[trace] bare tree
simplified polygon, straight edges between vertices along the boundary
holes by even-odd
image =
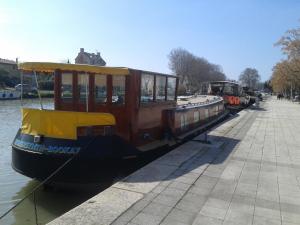
[[[169,67],[174,74],[180,77],[180,90],[189,90],[193,92],[197,91],[201,86],[201,82],[208,81],[224,80],[227,78],[219,65],[212,64],[208,62],[205,58],[201,58],[194,55],[186,50],[181,48],[177,48],[172,50],[169,55]]]
[[[168,57],[169,57],[169,67],[173,73],[179,76],[180,78],[180,83],[182,84],[188,80],[190,79],[188,78],[191,73],[191,69],[195,63],[195,59],[194,55],[183,49],[179,48],[177,49],[173,49],[170,53]]]
[[[281,49],[283,53],[287,55],[289,60],[294,59],[300,59],[300,28],[296,28],[298,29],[291,29],[286,32],[284,36],[280,38],[280,39],[276,44],[275,42],[275,46],[281,46]]]
[[[257,70],[253,68],[246,68],[241,74],[239,77],[240,82],[244,85],[250,88],[255,89],[257,86],[260,80],[260,76]]]

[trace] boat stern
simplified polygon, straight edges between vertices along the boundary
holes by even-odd
[[[77,154],[84,149],[84,154],[80,154],[80,160],[74,160],[81,164],[96,159],[110,157],[112,153],[111,148],[112,144],[116,138],[114,134],[114,129],[116,122],[113,115],[106,113],[67,112],[67,111],[46,110],[32,109],[22,109],[22,125],[17,133],[12,145],[12,166],[16,171],[29,177],[41,180],[48,176],[53,172],[67,160]]]

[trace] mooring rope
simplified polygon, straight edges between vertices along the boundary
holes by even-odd
[[[71,157],[67,160],[53,172],[44,180],[32,189],[32,191],[26,195],[19,201],[13,206],[9,209],[3,214],[0,216],[0,220],[2,219],[14,209],[19,205],[26,199],[29,197],[43,185],[49,181],[52,178],[59,172],[69,163],[77,156],[78,156],[80,152],[84,149],[85,149],[95,140],[97,136],[94,136],[94,137],[91,141],[87,143],[87,145],[78,152]],[[37,219],[37,214],[36,217]]]
[[[34,191],[33,194],[34,207],[35,219],[36,225],[38,225],[38,217],[36,203],[36,196]]]
[[[63,168],[72,160],[79,154],[76,154],[67,160],[59,167],[49,176],[43,181],[34,188],[33,189],[31,192],[21,199],[21,200],[8,210],[2,215],[0,217],[0,221],[3,218],[10,212],[20,204],[26,199],[30,196],[43,185],[47,182]]]

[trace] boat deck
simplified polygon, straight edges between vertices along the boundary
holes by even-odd
[[[177,101],[177,107],[191,106],[207,104],[222,100],[222,98],[217,96],[207,95],[200,95],[196,96],[178,96]]]

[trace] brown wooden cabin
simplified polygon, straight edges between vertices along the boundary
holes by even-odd
[[[21,64],[22,71],[34,71],[49,73],[54,73],[54,106],[55,110],[79,112],[100,112],[112,114],[116,118],[116,123],[115,127],[109,126],[99,126],[77,127],[77,136],[104,135],[109,135],[113,132],[132,145],[137,147],[141,150],[149,150],[164,144],[165,137],[169,135],[177,137],[184,134],[192,131],[200,126],[217,117],[224,112],[224,103],[222,98],[211,96],[193,97],[188,102],[180,101],[177,102],[177,95],[178,79],[176,76],[133,69],[118,67],[101,67],[88,65],[30,62]]]
[[[116,124],[115,133],[136,146],[140,146],[162,138],[163,132],[163,110],[176,107],[176,97],[178,80],[176,76],[131,69],[129,69],[129,75],[118,75],[86,73],[81,73],[74,71],[55,70],[55,92],[55,110],[94,112],[105,112],[113,114],[116,119]],[[79,130],[78,136],[83,130]],[[88,95],[85,91],[88,90]]]

